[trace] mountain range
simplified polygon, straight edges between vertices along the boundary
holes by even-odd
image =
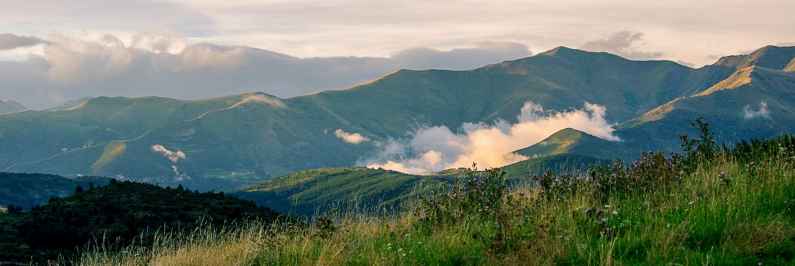
[[[633,61],[609,53],[591,52],[561,47],[523,59],[504,62],[466,71],[425,70],[421,71],[401,70],[369,83],[347,89],[285,99],[261,93],[249,93],[227,97],[188,101],[157,97],[130,98],[118,97],[101,97],[85,99],[57,108],[0,115],[0,170],[15,172],[43,172],[70,176],[97,175],[143,179],[154,178],[158,182],[185,182],[199,180],[203,183],[236,180],[230,186],[244,186],[306,169],[355,166],[378,153],[388,141],[410,138],[417,128],[437,125],[458,130],[467,123],[518,122],[517,114],[528,101],[544,107],[545,112],[565,112],[589,103],[606,107],[605,118],[614,125],[617,141],[602,139],[576,129],[564,129],[536,144],[516,151],[532,161],[557,156],[577,156],[591,160],[631,159],[648,150],[678,151],[679,135],[693,133],[689,123],[700,116],[710,123],[720,141],[768,137],[795,131],[795,52],[795,47],[766,46],[748,55],[724,57],[714,64],[695,69],[669,61]],[[356,133],[359,139],[353,142],[340,137],[338,132]]]

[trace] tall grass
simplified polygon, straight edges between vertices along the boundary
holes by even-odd
[[[791,137],[764,142],[740,144],[736,149],[721,149],[713,145],[706,154],[702,148],[694,148],[682,156],[668,157],[650,153],[631,165],[618,164],[593,171],[586,178],[546,175],[538,178],[534,185],[508,187],[500,170],[478,172],[462,179],[445,192],[419,200],[402,212],[379,216],[360,215],[354,212],[342,213],[305,223],[279,223],[267,225],[255,222],[228,228],[206,228],[187,235],[162,235],[152,247],[132,247],[120,252],[105,252],[100,249],[88,252],[76,263],[83,265],[454,265],[795,265],[795,148]]]

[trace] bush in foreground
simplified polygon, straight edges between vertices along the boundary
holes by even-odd
[[[461,265],[486,264],[511,265],[614,265],[662,264],[701,265],[792,265],[795,261],[795,148],[792,137],[787,136],[771,140],[742,143],[731,149],[718,148],[706,134],[700,139],[688,141],[693,149],[672,158],[652,153],[629,165],[619,164],[595,169],[586,177],[544,175],[537,178],[537,186],[508,187],[500,170],[476,172],[461,179],[447,191],[418,201],[402,214],[383,217],[371,217],[352,214],[315,220],[313,227],[290,224],[263,225],[254,223],[229,230],[204,230],[185,236],[162,237],[160,243],[146,249],[131,249],[125,253],[86,253],[78,263],[84,265],[124,264],[185,265]]]

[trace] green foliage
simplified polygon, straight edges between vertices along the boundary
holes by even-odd
[[[277,218],[277,214],[269,209],[258,207],[253,203],[226,196],[221,193],[200,193],[188,191],[182,188],[162,188],[152,185],[112,180],[107,186],[92,188],[65,198],[52,198],[46,205],[35,207],[28,212],[16,214],[17,219],[11,227],[17,237],[14,242],[24,244],[17,247],[21,252],[33,254],[36,260],[52,259],[58,256],[71,256],[76,249],[84,247],[89,244],[100,245],[109,250],[117,249],[131,244],[140,245],[150,245],[157,235],[163,232],[179,232],[192,230],[198,226],[209,225],[220,225],[252,219],[271,221]]]
[[[505,179],[505,173],[498,169],[481,172],[475,170],[470,172],[466,177],[457,178],[447,193],[423,197],[418,204],[417,215],[422,221],[431,225],[440,224],[456,223],[468,218],[493,218],[499,215],[508,199],[507,183]]]
[[[230,265],[358,265],[367,264],[390,265],[611,265],[792,265],[795,261],[795,164],[792,158],[792,137],[784,136],[770,140],[741,143],[732,148],[713,147],[712,156],[686,155],[667,157],[659,153],[650,153],[630,165],[618,163],[595,170],[588,176],[560,176],[549,174],[537,177],[538,187],[511,187],[502,170],[470,171],[449,185],[449,189],[424,198],[407,211],[393,216],[373,217],[350,214],[319,219],[312,225],[274,225],[264,233],[248,232],[241,241],[238,233],[209,244],[200,239],[154,252],[138,264],[169,261],[177,265],[190,264],[187,257],[219,257],[214,251],[244,245],[247,255],[240,260],[228,259],[220,263]],[[122,255],[95,260],[127,262],[133,258]],[[697,167],[683,168],[691,163]]]
[[[674,186],[679,184],[685,171],[682,167],[678,156],[668,159],[661,153],[644,153],[640,158],[629,165],[625,165],[618,160],[609,166],[598,166],[591,169],[589,178],[596,194],[602,203],[606,203],[612,195],[633,195],[668,191],[675,188]]]
[[[429,195],[432,189],[413,194],[421,199],[404,212],[371,217],[356,213],[334,212],[307,224],[295,223],[260,224],[222,229],[227,222],[268,215],[253,205],[212,193],[192,193],[183,188],[163,189],[141,184],[118,182],[105,187],[80,186],[83,191],[65,199],[56,199],[29,212],[0,214],[0,256],[3,260],[26,261],[31,257],[51,258],[61,254],[69,257],[75,249],[91,242],[107,248],[82,254],[84,264],[125,264],[133,254],[149,254],[135,257],[133,264],[197,264],[197,258],[216,259],[223,265],[324,264],[448,265],[471,264],[575,264],[648,264],[789,265],[795,260],[795,149],[793,136],[743,142],[720,148],[707,124],[702,121],[694,123],[701,136],[683,141],[684,154],[669,156],[659,152],[645,154],[631,164],[617,163],[595,167],[586,175],[546,174],[536,177],[534,187],[514,180],[502,170],[474,171],[448,171],[445,176],[418,177],[370,169],[324,169],[295,174],[256,187],[256,191],[269,193],[274,199],[279,195],[298,195],[293,199],[322,201],[338,197],[354,197],[358,194],[366,195],[365,205],[385,199],[397,203],[407,200],[413,184],[430,180],[444,191]],[[125,253],[115,253],[120,247],[131,243],[132,247],[122,249]],[[115,263],[100,263],[110,257]],[[75,185],[67,193],[79,191]]]

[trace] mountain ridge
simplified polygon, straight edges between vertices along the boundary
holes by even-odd
[[[606,118],[624,128],[632,128],[638,117],[667,104],[678,109],[679,98],[694,95],[730,77],[737,69],[726,64],[693,69],[670,61],[634,61],[606,53],[596,53],[562,47],[522,59],[503,62],[468,71],[402,70],[347,90],[331,91],[284,99],[260,93],[249,93],[202,100],[180,100],[161,97],[126,98],[112,97],[94,97],[68,109],[19,113],[0,117],[0,145],[10,148],[0,151],[0,168],[9,171],[31,171],[71,175],[84,174],[133,177],[166,177],[174,180],[204,178],[249,180],[254,182],[299,170],[326,167],[346,167],[377,151],[379,142],[409,138],[414,129],[430,126],[443,126],[456,130],[466,123],[487,123],[500,120],[515,122],[518,112],[527,101],[539,104],[550,112],[576,109],[586,102],[607,106]],[[658,140],[676,138],[670,133],[619,131],[615,134],[624,139],[634,134],[646,135],[652,141],[633,151],[656,147]],[[332,134],[337,129],[360,134],[370,141],[354,145],[344,142]],[[758,82],[779,82],[760,86],[767,93],[770,86],[789,86],[786,79],[766,80],[771,74],[764,72]],[[185,158],[170,159],[152,150],[155,145],[172,152],[182,151]],[[785,104],[772,99],[767,102],[772,111],[780,112]],[[765,58],[778,54],[769,49],[757,58],[765,62],[779,61]],[[758,109],[760,101],[744,103]],[[660,145],[672,145],[669,140]]]

